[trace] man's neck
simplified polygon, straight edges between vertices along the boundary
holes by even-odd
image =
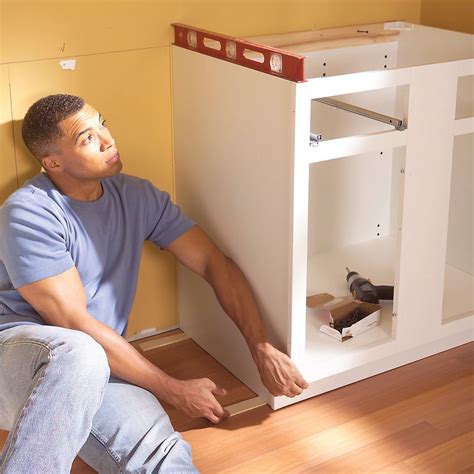
[[[94,180],[76,180],[61,178],[60,180],[57,176],[53,176],[47,172],[48,176],[58,190],[63,194],[73,199],[80,201],[95,201],[101,197],[103,193],[102,185],[100,179]]]

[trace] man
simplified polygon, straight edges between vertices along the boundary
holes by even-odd
[[[7,199],[0,212],[0,427],[10,430],[1,458],[0,473],[38,472],[67,473],[77,454],[99,472],[194,472],[190,447],[172,427],[158,400],[165,400],[191,417],[204,417],[216,424],[229,415],[213,396],[226,394],[209,379],[178,380],[171,377],[145,359],[123,338],[136,287],[141,248],[144,240],[151,240],[209,282],[223,308],[245,337],[264,384],[273,395],[297,396],[307,385],[291,360],[267,342],[254,296],[247,281],[235,263],[223,255],[204,232],[172,203],[168,194],[160,191],[148,181],[121,174],[122,165],[115,143],[100,114],[79,97],[61,94],[44,97],[31,106],[24,119],[22,133],[26,145],[45,169]]]

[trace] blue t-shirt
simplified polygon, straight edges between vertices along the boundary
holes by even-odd
[[[161,191],[146,180],[122,174],[102,180],[103,194],[97,201],[88,202],[75,200],[61,193],[45,173],[40,173],[11,195],[0,209],[0,330],[23,324],[46,324],[34,308],[25,301],[15,289],[39,280],[59,274],[75,266],[78,271],[86,293],[88,310],[91,315],[123,335],[125,332],[136,289],[141,252],[144,240],[149,240],[159,247],[165,247],[195,224],[170,200],[169,194]]]

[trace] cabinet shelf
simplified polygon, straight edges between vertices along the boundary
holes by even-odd
[[[364,276],[369,278],[376,284],[382,284],[393,285],[396,256],[396,236],[386,236],[312,255],[308,260],[308,295],[325,292],[338,296],[349,295],[345,275],[346,266],[359,272]],[[343,342],[338,341],[325,334],[320,332],[320,326],[328,322],[317,315],[315,310],[308,308],[306,312],[306,349],[305,356],[307,367],[306,376],[312,380],[317,380],[323,374],[327,376],[328,368],[332,371],[341,370],[341,365],[348,369],[370,360],[371,356],[364,356],[363,352],[382,344],[393,342],[393,303],[389,301],[381,301],[382,311],[380,325],[379,325],[356,337]]]
[[[349,294],[346,281],[346,267],[356,271],[378,285],[395,285],[396,236],[386,236],[334,249],[328,251],[314,254],[308,258],[308,268],[307,289],[308,295],[325,292],[338,296]]]

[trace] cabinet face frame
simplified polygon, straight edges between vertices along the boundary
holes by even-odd
[[[180,293],[180,321],[185,331],[275,408],[327,391],[472,340],[473,315],[442,324],[441,318],[433,319],[433,314],[441,314],[446,247],[453,136],[474,132],[474,117],[455,120],[456,91],[458,78],[474,74],[474,59],[455,61],[389,70],[364,72],[313,79],[300,83],[288,83],[283,88],[294,95],[293,107],[288,109],[288,127],[291,137],[289,180],[291,197],[288,236],[288,300],[286,350],[312,382],[311,388],[300,398],[292,400],[270,397],[258,383],[258,375],[241,366],[252,362],[245,355],[232,358],[222,346],[228,344],[228,351],[245,352],[245,346],[234,333],[218,341],[219,331],[208,330],[213,335],[208,337],[185,315],[190,305]],[[353,354],[349,361],[334,364],[333,370],[322,370],[316,375],[306,359],[306,315],[309,167],[314,163],[406,145],[405,181],[402,230],[397,236],[400,255],[397,265],[393,328],[397,328],[393,338]],[[410,85],[408,129],[403,131],[387,131],[323,141],[316,147],[310,147],[309,140],[312,99],[396,87]],[[229,91],[244,84],[244,90],[255,77],[255,89],[263,91],[271,87],[276,78],[252,71],[237,71],[238,66],[191,52],[173,46],[175,89],[175,130],[179,139],[189,124],[185,117],[186,107],[178,96],[185,87],[193,87],[194,78],[186,81],[179,77],[189,67],[188,73],[198,65],[215,73],[222,73]],[[184,161],[192,149],[176,142],[177,178],[177,199],[186,212],[191,198],[184,186],[189,186],[192,177],[186,174]],[[180,284],[193,286],[190,276],[180,268]],[[419,157],[424,154],[429,157],[429,168]],[[423,297],[420,297],[420,280],[423,284]],[[437,212],[427,213],[435,205]],[[437,138],[435,143],[431,138],[434,134]],[[216,140],[224,139],[219,135]]]
[[[384,71],[365,72],[339,76],[312,79],[296,86],[296,116],[303,119],[296,122],[295,142],[305,145],[295,148],[294,175],[299,177],[294,184],[294,209],[300,209],[293,217],[293,281],[290,355],[300,365],[305,366],[305,319],[300,316],[305,314],[306,287],[299,275],[307,275],[307,249],[301,243],[307,240],[307,218],[302,211],[308,207],[307,189],[302,183],[307,181],[309,166],[314,163],[390,148],[406,146],[405,183],[402,230],[400,236],[400,259],[395,286],[394,316],[396,327],[396,344],[385,350],[399,352],[444,336],[464,331],[469,335],[474,319],[469,316],[452,322],[448,329],[440,319],[433,320],[432,314],[441,314],[442,308],[453,141],[454,136],[474,132],[474,118],[454,119],[458,78],[473,75],[474,59],[451,62]],[[320,142],[316,148],[308,145],[308,104],[313,99],[399,86],[410,85],[408,129],[403,131],[385,131],[363,136],[344,137]],[[367,361],[376,351],[367,351]],[[429,156],[429,167],[422,158]],[[428,213],[432,205],[438,212]],[[417,318],[409,318],[410,314],[418,314]],[[420,299],[420,290],[425,295]]]

